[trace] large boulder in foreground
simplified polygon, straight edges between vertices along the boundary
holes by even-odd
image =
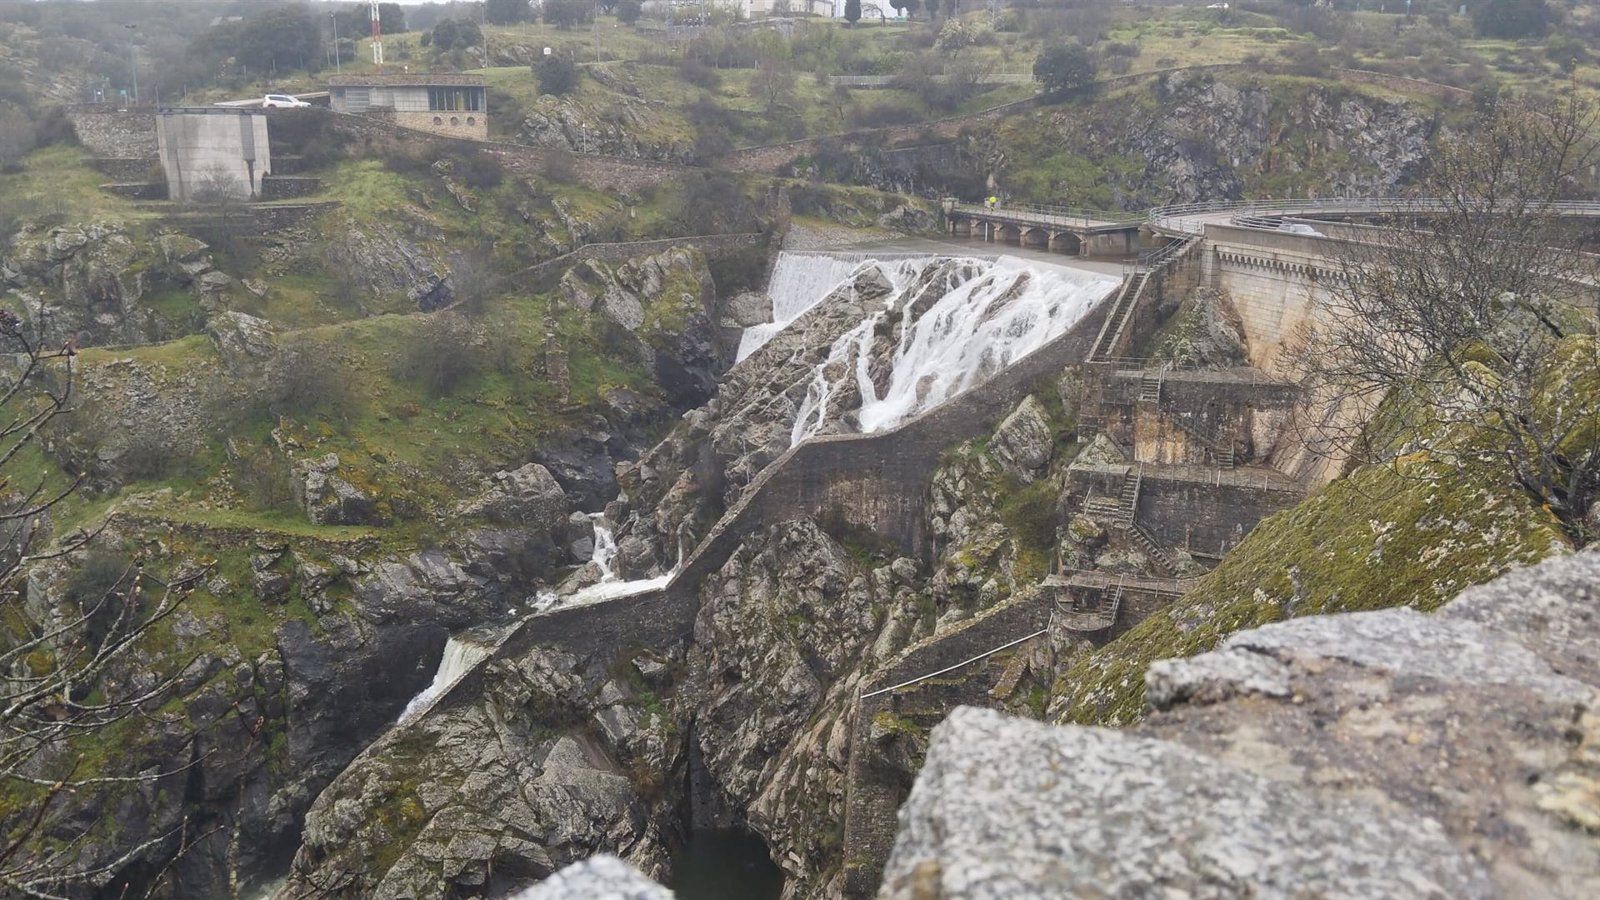
[[[562,869],[542,882],[512,895],[508,900],[594,900],[599,897],[608,900],[670,900],[675,896],[672,892],[650,880],[626,863],[609,854],[602,854]]]
[[[1600,895],[1600,600],[1600,554],[1586,553],[1528,568],[1466,592],[1431,617],[1406,609],[1297,619],[1236,634],[1214,652],[1153,665],[1148,678],[1153,717],[1133,731],[1051,726],[964,707],[935,729],[925,765],[905,806],[881,896],[896,898],[1179,895],[1195,897],[1590,897]]]

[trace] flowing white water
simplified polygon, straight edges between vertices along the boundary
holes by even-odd
[[[736,361],[742,360],[764,344],[785,327],[814,306],[853,274],[863,260],[859,256],[791,253],[786,251],[780,253],[774,267],[768,290],[772,305],[772,322],[745,328],[736,355]]]
[[[952,269],[942,296],[913,319],[919,289],[917,277],[933,260],[904,261],[885,269],[895,287],[884,308],[836,340],[826,358],[817,368],[791,432],[792,444],[814,435],[830,417],[829,403],[842,363],[855,356],[854,376],[862,400],[857,419],[862,433],[888,429],[955,396],[1066,332],[1118,286],[1116,279],[1080,270],[1034,265],[1012,256],[993,261],[963,260],[963,268]],[[878,324],[897,310],[901,313],[888,383],[881,397],[871,377],[869,353]]]
[[[448,640],[432,682],[409,702],[399,718],[399,722],[406,722],[425,708],[479,662],[489,656],[493,650],[492,646],[476,642],[470,639],[453,636]]]
[[[601,572],[601,583],[613,582],[617,577],[610,564],[617,554],[617,547],[612,529],[603,517],[603,513],[596,513],[591,516],[594,546],[591,559]]]

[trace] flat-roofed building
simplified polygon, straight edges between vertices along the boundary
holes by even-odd
[[[329,81],[330,107],[337,112],[360,114],[379,112],[392,116],[395,123],[402,126],[453,137],[488,140],[488,128],[485,81],[483,76],[434,73],[400,74],[358,74],[332,76]]]

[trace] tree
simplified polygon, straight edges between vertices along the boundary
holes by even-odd
[[[636,24],[642,15],[642,0],[618,0],[616,7],[616,15],[622,23],[630,25]]]
[[[1548,32],[1552,19],[1552,12],[1544,0],[1482,0],[1472,9],[1472,17],[1475,29],[1479,36],[1514,39],[1528,37],[1542,37]]]
[[[572,58],[565,55],[554,55],[543,59],[532,67],[538,81],[540,93],[561,96],[569,94],[578,88],[581,78],[581,71]]]
[[[239,62],[250,69],[266,72],[277,72],[298,69],[314,70],[321,66],[323,58],[321,30],[306,8],[286,6],[269,10],[244,22],[237,32],[234,53]]]
[[[442,53],[479,46],[483,43],[483,32],[476,22],[469,20],[445,19],[436,24],[432,32],[432,45],[437,52]]]
[[[921,0],[926,9],[930,20],[937,16],[941,6],[941,0]]]
[[[908,18],[914,18],[915,14],[921,7],[921,0],[889,0],[890,6],[894,9],[903,13]]]
[[[1418,193],[1430,199],[1420,220],[1397,217],[1337,244],[1336,264],[1295,353],[1315,415],[1336,448],[1366,461],[1423,461],[1453,468],[1471,461],[1493,465],[1558,518],[1579,545],[1594,538],[1592,507],[1600,489],[1600,354],[1596,350],[1595,261],[1583,253],[1585,231],[1556,205],[1577,190],[1596,158],[1593,107],[1570,95],[1547,104],[1501,99],[1484,112],[1470,131],[1442,140]]]
[[[533,10],[528,0],[487,0],[484,14],[489,23],[502,25],[511,24],[533,20]]]
[[[1033,75],[1047,94],[1058,97],[1080,89],[1092,83],[1096,72],[1094,62],[1088,50],[1075,40],[1048,48],[1034,62]]]
[[[591,0],[545,0],[542,12],[544,22],[564,29],[591,22],[594,16],[594,6]]]
[[[438,22],[430,33],[431,37],[431,43],[438,52],[447,52],[454,47],[457,37],[458,26],[455,20],[447,18]]]
[[[144,557],[124,557],[93,546],[102,534],[79,529],[50,540],[49,520],[54,510],[84,483],[81,474],[53,487],[46,479],[22,481],[19,461],[45,444],[56,420],[73,402],[77,351],[70,342],[59,350],[47,350],[14,313],[0,310],[0,344],[16,361],[0,380],[0,529],[5,542],[0,554],[0,712],[0,794],[6,798],[5,837],[0,839],[0,881],[5,895],[34,897],[93,891],[120,862],[89,870],[74,869],[67,847],[40,838],[81,828],[81,823],[54,821],[55,801],[71,794],[105,791],[110,783],[150,784],[175,772],[140,773],[108,779],[86,762],[83,744],[129,719],[151,717],[189,670],[150,680],[132,677],[150,634],[179,608],[187,593],[209,573],[201,568],[163,580],[144,571]],[[28,586],[34,568],[77,563],[63,590],[41,592]],[[132,849],[129,858],[172,840],[185,850],[195,838],[172,830]]]
[[[844,17],[851,28],[861,19],[861,0],[846,0],[844,11]]]

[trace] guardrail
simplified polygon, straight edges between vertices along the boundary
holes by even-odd
[[[1036,204],[1009,204],[991,207],[979,204],[953,202],[950,208],[952,213],[959,212],[994,219],[1007,219],[1020,222],[1033,222],[1041,224],[1080,224],[1086,227],[1100,225],[1129,226],[1146,221],[1146,214],[1123,211]]]
[[[1145,216],[1152,225],[1191,234],[1201,234],[1204,223],[1193,222],[1198,217],[1217,213],[1234,212],[1229,224],[1265,228],[1277,226],[1259,221],[1272,214],[1318,213],[1420,214],[1453,208],[1460,203],[1448,198],[1424,197],[1339,197],[1271,200],[1215,201],[1153,207]],[[1600,201],[1551,201],[1537,205],[1535,212],[1558,215],[1600,216]]]

